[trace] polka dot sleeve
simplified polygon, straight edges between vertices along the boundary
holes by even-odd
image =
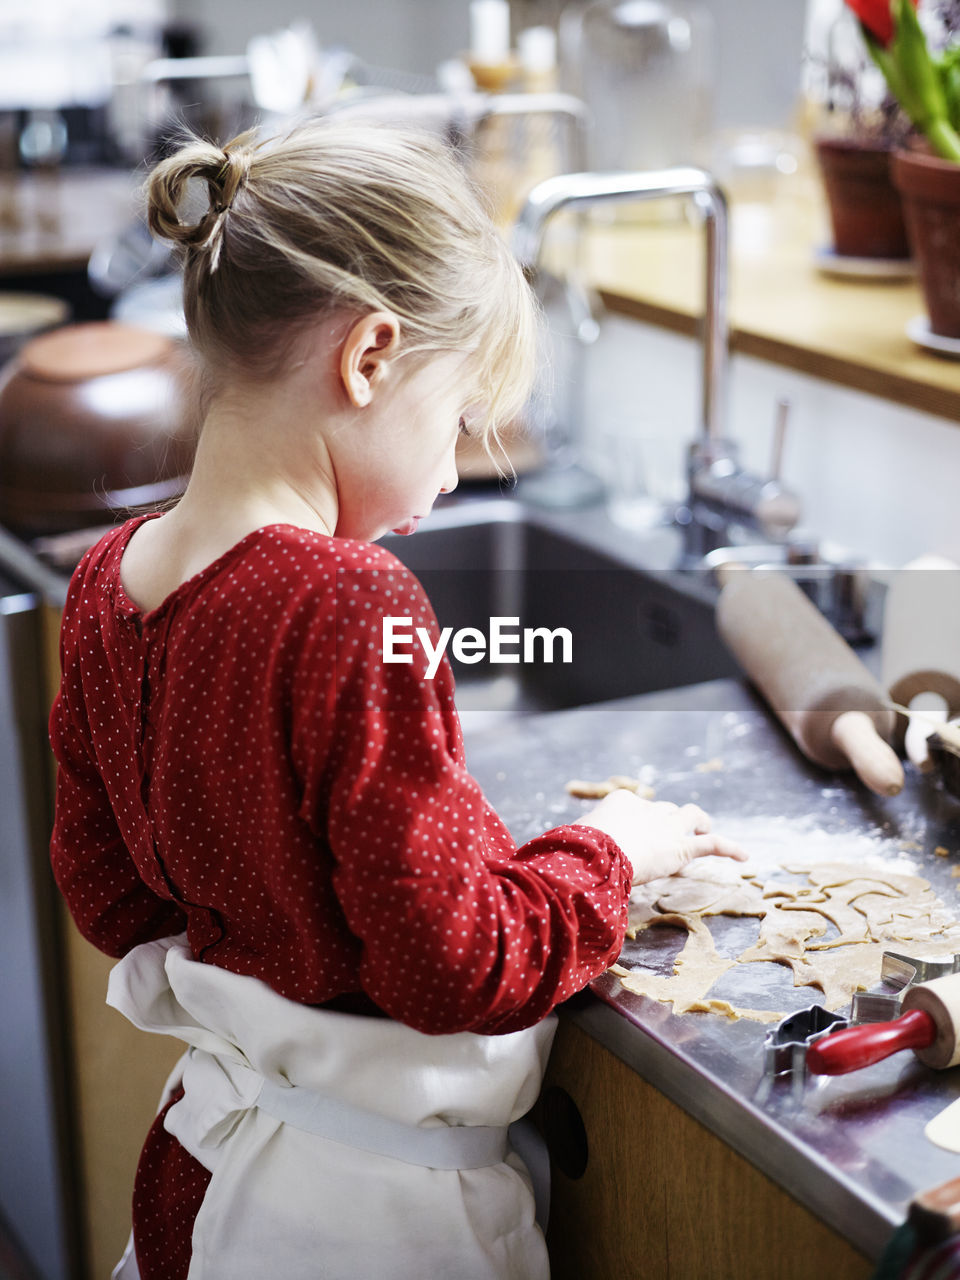
[[[427,679],[423,651],[414,646],[410,663],[385,663],[380,630],[384,613],[405,615],[437,639],[438,626],[420,584],[391,558],[393,571],[338,573],[335,687],[316,677],[312,695],[302,699],[296,740],[309,736],[309,721],[318,715],[331,727],[322,774],[304,777],[305,815],[324,824],[320,832],[333,855],[332,884],[349,929],[363,944],[357,972],[364,991],[389,1015],[424,1032],[510,1032],[533,1024],[614,961],[624,940],[631,868],[611,837],[585,826],[560,827],[518,847],[466,769],[451,670],[445,659],[433,680]],[[322,670],[306,661],[304,670]]]

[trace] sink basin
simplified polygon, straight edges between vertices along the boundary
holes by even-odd
[[[461,713],[479,711],[507,716],[572,707],[736,675],[738,669],[717,635],[714,620],[715,590],[706,574],[651,570],[624,553],[622,536],[612,523],[603,537],[580,538],[562,526],[570,520],[503,499],[438,508],[418,532],[408,537],[390,536],[383,543],[418,576],[431,600],[441,627],[475,628],[488,638],[492,616],[520,619],[510,630],[567,628],[572,638],[572,662],[562,662],[559,642],[554,647],[554,662],[545,661],[542,643],[534,641],[534,660],[509,663],[459,661],[448,648],[458,685],[458,705]],[[516,643],[507,651],[518,655],[523,646]]]

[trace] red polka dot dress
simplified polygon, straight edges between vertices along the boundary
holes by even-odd
[[[142,942],[185,932],[195,959],[261,979],[289,1000],[396,1019],[424,1033],[506,1033],[533,1025],[615,960],[623,940],[632,871],[613,839],[593,828],[565,825],[518,847],[466,769],[452,673],[445,659],[432,681],[418,645],[410,665],[382,661],[382,617],[395,614],[437,634],[436,619],[418,581],[385,549],[279,523],[255,530],[145,614],[124,594],[118,567],[127,541],[144,516],[112,529],[84,557],[71,580],[61,632],[62,684],[50,716],[50,738],[59,766],[51,853],[54,873],[80,931],[98,948],[118,958]],[[158,1116],[143,1148],[134,1191],[134,1232],[142,1280],[183,1280],[189,1265],[191,1228],[210,1175],[164,1130]]]

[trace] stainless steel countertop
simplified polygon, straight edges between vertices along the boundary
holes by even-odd
[[[949,874],[960,864],[960,804],[909,766],[906,789],[894,800],[874,797],[847,775],[827,775],[808,765],[745,684],[725,680],[573,710],[536,715],[467,735],[468,764],[519,841],[578,816],[589,806],[566,795],[563,783],[572,776],[601,779],[615,772],[641,776],[655,787],[658,800],[698,801],[714,816],[716,828],[742,840],[760,869],[796,856],[860,863],[873,860],[902,872],[921,874],[960,916],[959,880]],[[910,1051],[848,1076],[808,1081],[798,1098],[787,1082],[778,1080],[764,1096],[762,1044],[768,1025],[705,1013],[672,1014],[671,1007],[623,990],[616,976],[605,974],[562,1010],[576,1023],[871,1258],[877,1258],[916,1191],[960,1175],[960,1157],[934,1146],[923,1135],[924,1124],[960,1095],[960,1068],[938,1073],[922,1066]],[[793,1010],[824,1001],[819,988],[794,988],[788,968],[755,962],[725,974],[712,993],[753,1007]],[[757,921],[716,917],[708,921],[722,954],[735,954],[756,938]],[[624,950],[668,972],[679,944],[647,932]],[[723,768],[701,772],[696,765],[718,761]],[[933,853],[938,845],[950,849],[949,858]]]

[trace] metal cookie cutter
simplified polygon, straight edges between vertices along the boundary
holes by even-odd
[[[764,1074],[757,1100],[761,1101],[769,1095],[775,1081],[782,1077],[790,1081],[795,1099],[802,1096],[806,1072],[806,1051],[810,1044],[829,1033],[850,1025],[846,1018],[815,1004],[785,1017],[765,1037],[763,1047]]]
[[[882,955],[881,980],[897,989],[892,992],[869,993],[859,992],[853,996],[850,1021],[855,1024],[869,1022],[888,1021],[900,1016],[902,997],[909,986],[960,972],[960,952],[943,959],[928,960],[888,951]]]

